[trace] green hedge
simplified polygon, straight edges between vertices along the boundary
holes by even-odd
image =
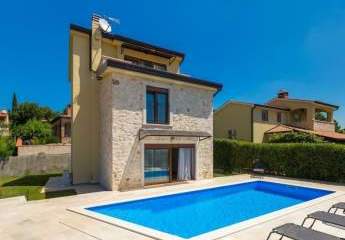
[[[290,177],[312,179],[339,182],[345,182],[345,145],[322,143],[323,144],[305,143],[269,144],[271,143],[258,144],[222,139],[216,139],[214,146],[214,165],[215,169],[221,169],[227,172],[240,172],[246,169],[253,169],[253,162],[260,162],[265,168],[265,170],[271,174]]]

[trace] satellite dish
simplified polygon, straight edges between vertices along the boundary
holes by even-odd
[[[111,30],[112,30],[110,25],[108,21],[102,18],[100,18],[99,21],[100,26],[103,31],[107,33],[111,32]]]

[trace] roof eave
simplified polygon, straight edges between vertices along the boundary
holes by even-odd
[[[279,110],[285,111],[289,111],[291,110],[287,108],[283,108],[274,106],[259,104],[254,104],[254,107],[258,107],[267,108]]]
[[[339,108],[339,106],[327,103],[320,101],[313,101],[314,103],[330,107],[334,109],[334,110],[338,110]]]
[[[111,58],[105,57],[104,59],[103,57],[103,62],[100,67],[98,73],[100,75],[105,71],[107,67],[117,68],[119,69],[131,71],[145,74],[161,77],[172,80],[179,81],[191,84],[194,84],[213,88],[217,91],[214,94],[214,95],[218,93],[222,88],[222,84],[200,79],[182,75],[180,74],[163,71],[147,68],[143,67],[130,63]]]
[[[334,110],[338,110],[339,108],[339,106],[332,104],[326,103],[321,101],[315,100],[300,99],[290,98],[285,99],[283,98],[275,98],[270,101],[278,100],[289,101],[306,102],[313,104],[313,103],[316,104],[322,105],[333,108]]]
[[[102,33],[102,36],[107,39],[114,40],[118,40],[124,42],[128,44],[136,45],[146,49],[151,50],[152,54],[159,53],[161,52],[164,56],[164,54],[170,58],[176,56],[180,57],[181,59],[181,64],[185,58],[185,54],[183,53],[171,50],[157,46],[147,43],[130,38],[123,36],[115,34],[107,33]],[[75,24],[70,24],[70,30],[73,30],[87,34],[91,35],[91,29],[86,28]]]

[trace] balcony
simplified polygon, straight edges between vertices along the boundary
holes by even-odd
[[[314,131],[318,131],[323,132],[321,131],[328,132],[334,132],[335,130],[335,123],[332,121],[333,122],[327,121],[314,120],[316,119],[313,120],[313,125]]]

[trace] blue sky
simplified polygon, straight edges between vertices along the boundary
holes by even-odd
[[[0,108],[10,108],[12,93],[16,92],[20,101],[35,101],[61,111],[70,100],[70,87],[67,74],[68,58],[69,24],[74,23],[89,27],[92,12],[96,12],[119,18],[121,22],[120,26],[116,26],[113,32],[161,46],[186,53],[186,58],[182,67],[182,72],[198,77],[223,83],[225,89],[215,97],[215,107],[230,99],[260,103],[264,103],[276,94],[279,89],[283,88],[289,91],[291,97],[314,99],[340,105],[340,110],[336,112],[335,116],[345,128],[345,0],[292,0],[288,1],[266,0],[249,0],[185,1],[181,0],[169,1],[150,0],[146,1],[96,1],[7,1],[2,3],[1,44]]]

